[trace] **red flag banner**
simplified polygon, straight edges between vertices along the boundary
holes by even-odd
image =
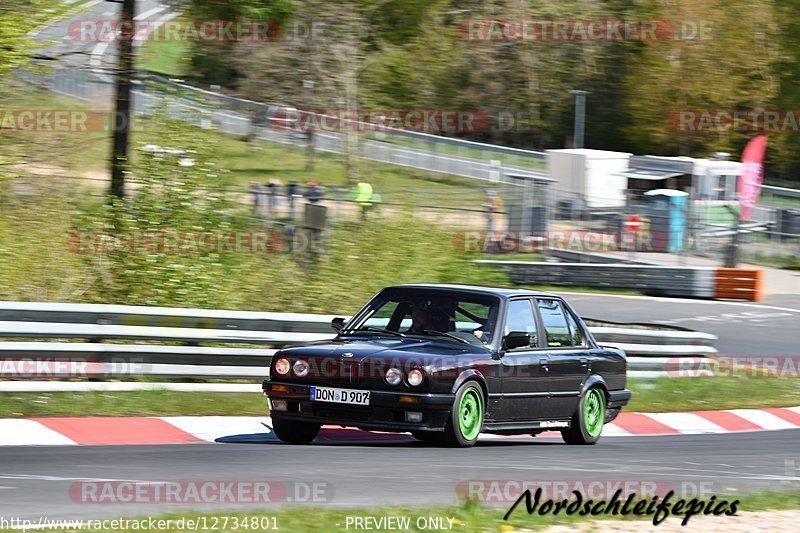
[[[767,145],[767,135],[762,135],[754,138],[748,143],[743,152],[742,157],[742,161],[744,168],[742,175],[739,177],[738,188],[738,193],[740,204],[740,220],[749,220],[751,215],[752,208],[756,205],[761,193],[764,173],[763,163]]]

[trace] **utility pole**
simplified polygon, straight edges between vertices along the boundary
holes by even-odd
[[[584,140],[585,120],[586,100],[586,96],[590,92],[582,90],[571,90],[569,93],[575,95],[575,110],[573,142],[573,148],[583,148]]]
[[[114,197],[122,198],[125,194],[125,171],[128,161],[128,155],[131,109],[131,91],[134,62],[134,55],[133,40],[136,32],[134,27],[135,5],[135,0],[121,0],[120,34],[118,38],[118,64],[116,78],[115,112],[113,123],[113,143],[111,159],[111,177],[110,194]],[[119,4],[120,0],[110,0]]]
[[[733,233],[730,241],[726,247],[724,262],[723,264],[724,268],[737,268],[740,257],[739,249],[740,241],[740,220],[738,211],[730,205],[724,206],[732,216],[734,220]]]

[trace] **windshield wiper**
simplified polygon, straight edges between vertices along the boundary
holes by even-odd
[[[471,343],[465,339],[454,335],[450,333],[433,330],[424,330],[423,333],[426,334],[431,335],[444,336],[458,341],[465,344],[471,345]]]
[[[364,331],[373,332],[386,333],[401,337],[405,337],[407,336],[403,333],[386,329],[367,326],[365,326],[351,331],[353,332]]]

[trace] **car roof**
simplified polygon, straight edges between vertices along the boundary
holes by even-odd
[[[425,289],[447,291],[471,292],[481,294],[489,294],[505,298],[509,298],[517,296],[526,296],[549,297],[560,298],[559,296],[551,293],[526,289],[502,287],[493,287],[464,284],[435,284],[422,283],[418,284],[402,284],[386,287],[386,289],[408,288],[415,289]]]

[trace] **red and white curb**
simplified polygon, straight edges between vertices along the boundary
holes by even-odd
[[[278,441],[270,429],[270,417],[209,416],[187,417],[93,417],[14,419],[0,419],[0,446],[29,445],[123,445],[146,444],[184,444],[206,442],[231,443],[260,443]],[[800,407],[786,408],[742,409],[719,411],[702,411],[682,413],[621,413],[615,421],[605,426],[603,432],[604,437],[703,434],[713,434],[754,431],[765,431],[800,428]],[[339,442],[366,443],[375,441],[400,442],[411,440],[411,435],[361,431],[349,428],[325,427],[314,442],[321,443],[334,443]],[[520,438],[516,436],[481,435],[481,439],[497,439]],[[557,432],[546,432],[541,436],[557,436]]]

